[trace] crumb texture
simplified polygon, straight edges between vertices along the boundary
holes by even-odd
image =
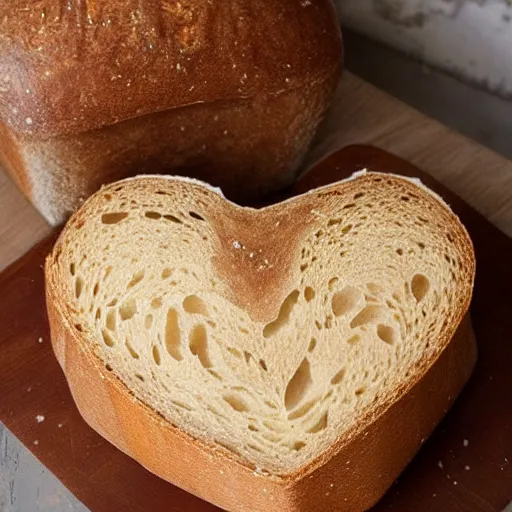
[[[337,441],[350,438],[422,375],[450,340],[469,303],[474,273],[473,251],[466,232],[449,208],[423,189],[401,178],[369,173],[262,210],[239,208],[200,184],[180,180],[149,177],[117,182],[94,195],[69,222],[47,263],[48,285],[63,317],[87,347],[101,359],[106,378],[117,376],[136,397],[191,436],[226,448],[247,465],[277,474],[288,474],[314,460]]]

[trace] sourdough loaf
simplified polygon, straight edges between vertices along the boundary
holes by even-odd
[[[235,206],[206,184],[180,178],[148,176],[125,180],[105,187],[88,200],[69,221],[46,262],[46,289],[53,347],[82,416],[95,430],[157,475],[230,511],[365,511],[381,497],[436,425],[470,375],[477,352],[467,314],[473,286],[475,263],[471,240],[457,218],[442,200],[420,184],[395,176],[369,172],[260,210]]]
[[[305,151],[328,104],[341,68],[341,37],[331,0],[182,0],[178,2],[140,0],[97,0],[93,2],[54,0],[48,2],[15,0],[0,4],[0,162],[50,223],[60,223],[81,202],[104,183],[137,173],[170,172],[195,176],[222,187],[227,195],[241,201],[290,185]]]

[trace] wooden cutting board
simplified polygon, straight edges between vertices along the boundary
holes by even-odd
[[[459,199],[407,162],[375,148],[367,146],[350,146],[326,159],[296,185],[293,194],[346,177],[354,171],[364,168],[419,177],[446,198],[467,226],[475,245],[478,268],[472,314],[479,347],[479,361],[473,377],[451,411],[384,499],[375,507],[374,511],[423,512],[500,512],[512,499],[512,328],[508,317],[512,315],[512,241]],[[87,426],[76,410],[62,373],[51,351],[44,301],[42,264],[55,238],[50,237],[39,244],[0,275],[0,420],[93,512],[213,511],[218,509],[164,482],[115,449]],[[44,416],[44,422],[36,422],[37,415]]]

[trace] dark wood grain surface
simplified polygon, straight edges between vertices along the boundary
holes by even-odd
[[[445,190],[412,165],[380,150],[366,146],[351,146],[334,154],[319,165],[294,188],[294,194],[340,179],[364,167],[376,170],[420,177],[445,197],[467,226],[475,245],[478,269],[472,315],[479,346],[479,361],[472,379],[445,419],[375,511],[422,512],[501,512],[512,498],[512,241],[464,203]],[[218,509],[174,487],[149,473],[135,462],[111,446],[85,424],[76,410],[62,373],[51,351],[44,301],[42,263],[53,242],[53,237],[42,242],[0,275],[0,420],[93,512],[165,512],[213,511]],[[35,420],[38,414],[46,418],[40,424]]]

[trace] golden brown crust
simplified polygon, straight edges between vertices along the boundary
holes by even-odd
[[[292,512],[363,511],[373,505],[389,487],[442,418],[468,379],[476,361],[476,346],[467,312],[470,299],[470,290],[456,306],[455,321],[445,332],[445,339],[439,341],[440,350],[432,360],[423,362],[417,373],[395,393],[395,397],[373,412],[363,426],[345,435],[319,457],[297,471],[280,477],[262,474],[241,464],[231,452],[197,440],[176,428],[132,395],[114,374],[106,370],[101,361],[68,324],[71,316],[58,297],[51,275],[51,262],[49,258],[46,265],[47,285],[47,301],[54,349],[66,375],[73,395],[81,412],[92,427],[155,474],[223,508],[234,511],[242,510]],[[317,197],[323,197],[326,202],[337,190],[326,188],[287,203],[266,209],[263,213],[278,219],[290,210],[299,220],[301,209],[309,210]],[[446,210],[452,222],[438,218],[448,235],[452,226],[464,251],[463,265],[471,284],[474,277],[475,263],[469,239],[459,221]],[[373,178],[368,176],[357,182],[346,183],[344,191],[348,194]],[[417,193],[417,188],[407,181],[399,180],[406,190]],[[438,202],[433,196],[425,194],[425,204]],[[300,223],[291,236],[301,237]],[[285,266],[283,273],[289,272],[286,259],[279,263]],[[293,244],[283,249],[293,252]],[[77,216],[71,221],[75,223],[81,219]],[[252,233],[241,233],[249,238]],[[233,281],[232,287],[241,285]],[[217,196],[217,203],[224,201]],[[256,308],[251,302],[247,307]]]
[[[148,115],[89,132],[40,140],[12,133],[0,124],[0,130],[7,136],[0,139],[0,159],[24,191],[51,224],[61,223],[80,203],[81,199],[88,197],[106,183],[141,173],[168,173],[192,176],[221,187],[227,197],[242,202],[282,188],[291,184],[296,175],[297,168],[328,102],[334,84],[333,77],[300,90],[288,91],[276,96],[191,106]]]
[[[227,196],[239,202],[249,202],[290,185],[334,91],[342,67],[342,45],[338,22],[330,0],[303,2],[296,0],[241,0],[123,1],[97,0],[93,2],[54,0],[50,2],[18,0],[0,5],[0,132],[0,161],[39,211],[53,225],[63,222],[76,207],[103,184],[139,173],[169,173],[193,176],[223,188]]]
[[[0,105],[0,118],[12,131],[44,137],[83,132],[143,115],[189,105],[275,94],[303,86],[327,75],[340,66],[340,37],[337,19],[330,0],[314,0],[307,2],[292,0],[225,0],[221,1],[183,0],[179,2],[127,0],[123,1],[99,0],[85,2],[57,0],[51,2],[16,0],[0,6],[0,60],[2,68],[2,101]]]

